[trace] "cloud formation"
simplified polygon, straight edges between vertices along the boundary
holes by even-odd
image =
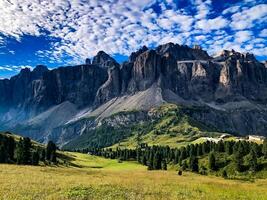
[[[54,42],[51,42],[49,51],[37,51],[36,55],[49,58],[51,62],[56,62],[66,56],[70,57],[73,62],[80,62],[86,58],[94,56],[99,50],[103,50],[110,54],[121,54],[126,55],[144,45],[153,46],[168,42],[180,43],[190,45],[200,43],[205,49],[209,49],[211,54],[222,48],[236,48],[236,50],[244,51],[249,50],[257,55],[263,56],[267,56],[266,45],[266,31],[263,27],[267,20],[267,4],[245,3],[231,6],[226,8],[220,13],[215,13],[211,0],[191,0],[191,7],[193,7],[193,11],[186,8],[177,8],[176,1],[171,0],[159,2],[155,0],[101,0],[27,0],[1,0],[0,5],[1,14],[0,17],[0,33],[7,37],[12,37],[19,41],[25,35],[39,36],[41,35],[58,39]],[[1,37],[0,38],[0,44],[3,44]],[[260,33],[256,36],[255,35],[257,31]]]

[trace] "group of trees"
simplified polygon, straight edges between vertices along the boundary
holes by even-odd
[[[223,164],[221,162],[217,162],[216,155],[222,153],[233,165],[236,171],[240,172],[248,170],[255,171],[259,169],[260,165],[258,161],[261,157],[267,159],[267,140],[265,140],[263,144],[259,144],[251,142],[245,141],[219,141],[218,143],[207,141],[200,144],[193,144],[179,148],[174,148],[158,146],[154,146],[150,147],[144,144],[138,148],[134,149],[121,149],[117,148],[117,150],[96,148],[84,149],[83,152],[89,152],[94,155],[101,156],[107,158],[123,160],[135,160],[142,164],[147,166],[149,170],[155,170],[160,169],[167,170],[167,164],[179,164],[182,169],[202,173],[206,173],[206,170],[215,171],[226,165],[227,161]],[[199,159],[203,158],[207,156],[208,166],[199,166]],[[248,164],[244,165],[244,159]]]
[[[15,141],[14,137],[8,136],[6,136],[2,134],[0,134],[0,163],[13,163],[29,165],[38,165],[39,161],[56,163],[57,159],[56,149],[57,149],[56,145],[51,141],[49,141],[45,149],[39,146],[33,145],[32,141],[27,137],[20,138],[19,141]]]

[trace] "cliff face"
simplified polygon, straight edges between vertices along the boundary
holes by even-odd
[[[267,102],[267,70],[265,65],[259,62],[250,54],[243,54],[233,51],[224,51],[216,57],[211,57],[204,51],[199,48],[192,48],[175,44],[169,43],[159,46],[154,50],[144,47],[131,54],[127,62],[119,64],[105,52],[101,51],[93,58],[92,63],[88,58],[85,65],[62,67],[49,71],[45,66],[39,65],[32,71],[24,69],[17,75],[10,79],[0,80],[0,128],[21,130],[20,126],[26,132],[30,119],[38,118],[31,122],[31,127],[35,127],[35,130],[42,130],[41,138],[53,133],[53,129],[57,128],[57,135],[60,135],[59,129],[55,124],[47,131],[41,127],[46,123],[42,121],[42,114],[46,111],[47,118],[51,117],[48,111],[57,107],[61,111],[52,113],[64,113],[64,108],[73,110],[60,124],[68,123],[69,120],[74,121],[80,117],[93,116],[97,118],[101,116],[107,116],[113,113],[129,110],[145,110],[160,103],[169,102],[186,105],[209,106],[213,111],[208,115],[192,115],[197,119],[208,123],[212,123],[212,117],[224,116],[215,110],[226,112],[232,111],[238,108],[242,111],[246,110],[246,120],[254,116],[261,117],[265,123],[267,113],[265,109]],[[240,131],[245,134],[252,130],[258,134],[263,130],[257,125],[246,127],[246,122],[241,118],[235,123],[230,119],[225,126],[231,125],[231,131],[236,132]],[[229,118],[235,119],[239,117],[229,114]],[[212,124],[221,128],[220,124]],[[262,107],[258,110],[257,104]]]

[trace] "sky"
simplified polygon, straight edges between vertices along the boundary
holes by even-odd
[[[249,52],[254,54],[259,61],[267,60],[267,0],[137,0],[9,0],[0,0],[0,79],[8,78],[16,74],[23,68],[28,67],[32,69],[39,64],[47,65],[50,69],[60,66],[79,64],[84,63],[85,58],[92,58],[98,51],[102,50],[114,57],[119,62],[126,60],[130,53],[145,45],[151,48],[170,42],[192,46],[197,43],[212,56],[224,49],[233,49],[240,52]]]

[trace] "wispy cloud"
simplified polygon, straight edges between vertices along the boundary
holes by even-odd
[[[33,67],[28,65],[21,65],[15,66],[11,65],[13,66],[9,65],[4,65],[6,66],[0,66],[0,71],[5,71],[14,72],[18,72],[22,69],[29,68],[31,70],[33,70]]]

